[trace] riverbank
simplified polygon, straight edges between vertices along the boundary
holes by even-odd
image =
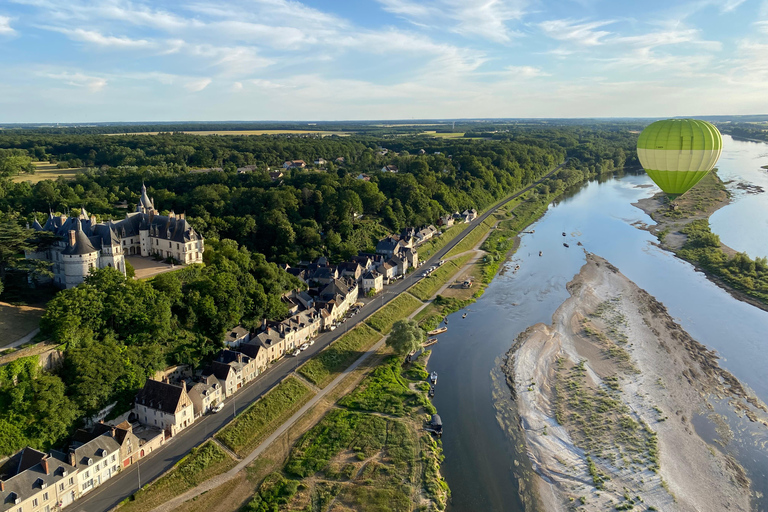
[[[722,243],[717,235],[711,232],[708,219],[717,211],[731,202],[730,195],[716,173],[711,172],[687,193],[673,201],[676,206],[672,208],[666,194],[660,193],[632,204],[647,214],[657,223],[651,226],[640,226],[658,237],[660,247],[693,264],[713,282],[725,290],[735,298],[768,312],[768,262],[760,258],[753,260]],[[749,185],[740,183],[741,187],[748,189]]]
[[[680,511],[750,510],[749,481],[740,465],[714,445],[707,444],[694,429],[690,420],[711,410],[710,398],[727,398],[733,410],[764,422],[767,416],[765,406],[747,394],[737,379],[718,366],[715,354],[690,337],[669,315],[665,307],[600,257],[589,254],[579,274],[567,285],[571,295],[555,312],[552,325],[537,324],[522,333],[502,364],[517,407],[527,450],[535,472],[534,482],[540,510],[631,510],[638,505],[648,510]]]

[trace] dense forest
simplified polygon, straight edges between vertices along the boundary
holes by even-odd
[[[303,285],[277,266],[326,255],[336,262],[373,247],[378,238],[404,227],[434,223],[441,214],[473,207],[481,210],[569,159],[564,167],[536,190],[543,195],[579,182],[586,177],[637,164],[633,152],[636,136],[625,127],[567,126],[557,127],[532,126],[500,132],[482,139],[413,137],[201,136],[182,134],[107,136],[90,134],[14,131],[0,134],[0,214],[0,240],[8,241],[0,252],[0,270],[7,287],[0,298],[22,296],[28,271],[18,251],[40,242],[24,226],[36,217],[42,224],[50,211],[65,213],[81,206],[101,218],[119,218],[135,207],[143,181],[159,209],[186,212],[188,221],[206,238],[205,265],[194,265],[139,282],[110,268],[94,272],[81,286],[57,293],[49,303],[41,325],[42,333],[63,346],[64,365],[55,373],[40,372],[35,364],[25,358],[0,368],[0,457],[28,444],[43,449],[60,444],[83,419],[117,400],[117,411],[128,410],[136,391],[153,372],[173,363],[199,364],[219,350],[226,329],[240,323],[251,327],[264,318],[281,319],[287,314],[280,295]],[[64,162],[89,168],[72,179],[45,180],[35,184],[12,181],[11,176],[30,171],[34,161]],[[330,161],[323,169],[289,170],[273,181],[266,170],[296,158],[311,162],[320,157]],[[399,173],[380,172],[384,164],[397,165]],[[220,167],[220,171],[193,173],[190,169]],[[244,173],[236,171],[242,166],[255,166]],[[370,181],[357,178],[364,172]]]

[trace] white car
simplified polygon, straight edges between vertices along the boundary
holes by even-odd
[[[307,342],[309,346],[312,346],[315,342],[315,340],[313,339],[311,339]]]
[[[224,404],[225,403],[221,402],[219,403],[211,409],[212,414],[213,413],[217,413],[221,411],[224,407]]]
[[[303,343],[299,348],[299,350],[303,351],[310,347],[308,343]]]
[[[300,349],[296,349],[292,354],[295,358],[296,357],[299,355],[300,355],[301,350]]]
[[[428,272],[424,272],[422,275],[423,278],[425,278],[429,276],[429,273]]]

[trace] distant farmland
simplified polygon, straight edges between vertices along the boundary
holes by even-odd
[[[194,135],[219,135],[242,136],[247,136],[293,134],[320,135],[325,136],[335,135],[342,136],[349,136],[350,132],[314,130],[277,130],[237,130],[191,131],[173,132],[176,133],[182,133]],[[149,135],[157,135],[162,132],[135,132],[133,133],[123,133],[105,134],[111,136]]]
[[[22,174],[12,177],[12,181],[18,183],[27,181],[34,184],[44,180],[56,180],[59,176],[63,176],[65,178],[74,178],[76,174],[84,170],[84,167],[63,169],[58,169],[56,164],[45,162],[33,162],[36,168],[35,174]]]

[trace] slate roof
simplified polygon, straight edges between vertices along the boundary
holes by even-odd
[[[203,371],[203,375],[206,376],[212,375],[216,377],[220,382],[226,382],[227,379],[230,373],[236,371],[228,364],[216,361],[214,361]]]
[[[87,443],[74,448],[70,448],[70,453],[74,453],[74,461],[76,467],[85,466],[89,466],[89,459],[92,463],[96,463],[105,458],[110,454],[120,449],[119,444],[109,435],[100,435]]]
[[[145,406],[168,413],[174,414],[184,391],[182,387],[167,383],[153,380],[147,380],[144,387],[136,396],[136,403]]]
[[[252,343],[246,343],[238,347],[238,351],[253,359],[257,359],[258,353],[265,348],[258,344]]]
[[[15,510],[19,507],[15,502],[17,498],[20,503],[39,493],[42,487],[54,489],[56,484],[67,475],[75,474],[75,469],[61,458],[48,455],[28,447],[12,457],[3,467],[3,473],[0,477],[3,481],[4,490],[0,491],[0,512]],[[48,461],[48,473],[46,474],[41,463],[45,456]],[[10,468],[10,472],[4,471]]]

